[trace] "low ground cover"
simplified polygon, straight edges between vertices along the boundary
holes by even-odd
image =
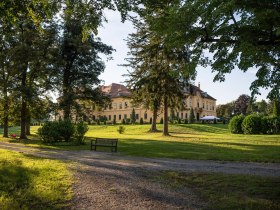
[[[279,198],[280,192],[280,182],[279,178],[262,177],[245,175],[233,175],[214,173],[192,173],[166,172],[153,178],[173,187],[178,188],[184,187],[191,188],[196,193],[198,193],[207,204],[206,209],[253,209],[251,210],[260,209],[262,210],[267,209],[280,209],[280,202]]]
[[[161,132],[153,133],[148,132],[150,125],[125,125],[125,132],[121,135],[117,130],[119,126],[103,125],[89,126],[89,130],[86,135],[87,137],[86,145],[76,146],[70,146],[64,143],[60,143],[51,145],[43,144],[40,142],[35,134],[38,128],[37,126],[32,127],[32,133],[34,134],[26,144],[31,146],[44,147],[58,149],[81,150],[89,150],[90,146],[90,139],[95,137],[118,138],[119,142],[118,150],[120,154],[135,156],[150,157],[159,157],[189,159],[212,160],[237,161],[273,162],[280,162],[280,135],[253,135],[231,134],[226,125],[220,124],[178,124],[174,125],[170,125],[170,136],[164,137]],[[12,141],[9,139],[0,138],[0,141]],[[162,125],[158,125],[158,129],[162,131]],[[11,140],[17,142],[18,140]]]
[[[71,190],[72,180],[72,176],[69,170],[67,169],[66,164],[59,161],[33,157],[18,153],[0,149],[0,209],[60,209],[66,206],[66,202],[71,198],[72,194]]]

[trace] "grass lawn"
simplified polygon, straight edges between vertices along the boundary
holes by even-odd
[[[33,157],[18,153],[0,149],[0,209],[6,210],[15,209],[60,209],[66,206],[66,202],[72,197],[71,184],[72,186],[72,176],[69,170],[67,169],[66,164],[59,161]]]
[[[159,157],[187,159],[215,160],[236,161],[272,162],[280,162],[280,135],[247,135],[231,134],[226,125],[220,124],[183,124],[179,125],[170,125],[170,136],[166,137],[162,136],[162,133],[148,133],[150,125],[125,125],[126,130],[124,134],[119,134],[117,131],[118,126],[105,125],[95,126],[91,126],[87,134],[88,139],[95,137],[99,137],[118,138],[120,142],[118,148],[119,153],[132,156],[153,157]],[[45,147],[59,149],[82,150],[84,149],[89,150],[90,141],[88,140],[86,145],[78,146],[67,146],[65,143],[53,145],[45,145],[40,143],[37,136],[31,136],[31,140],[24,142],[31,146]],[[32,131],[34,135],[38,127],[32,127]],[[11,141],[11,139],[0,138],[0,141]],[[158,129],[162,131],[162,125],[158,125]],[[15,127],[14,133],[18,132]]]
[[[230,175],[215,173],[192,173],[190,174],[174,172],[166,172],[161,175],[153,178],[173,187],[180,187],[184,186],[190,188],[201,196],[201,198],[207,202],[207,206],[206,209],[241,209],[262,210],[269,209],[273,210],[280,209],[280,178],[268,178],[255,176],[241,175]]]

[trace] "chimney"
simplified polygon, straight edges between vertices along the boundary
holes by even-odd
[[[200,90],[200,82],[198,82],[198,87]]]

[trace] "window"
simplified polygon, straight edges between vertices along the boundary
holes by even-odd
[[[119,115],[119,119],[120,121],[122,116],[120,115]]]
[[[122,102],[120,102],[119,105],[119,109],[122,109]]]
[[[110,111],[112,108],[112,104],[110,104],[109,107]]]
[[[128,108],[128,103],[126,102],[124,102],[124,108]]]
[[[197,100],[197,106],[199,109],[199,102]]]
[[[136,114],[136,120],[140,119],[139,118],[139,114]]]
[[[188,115],[189,114],[185,113],[185,119],[188,119]]]
[[[147,113],[145,111],[144,115],[144,119],[147,119]]]
[[[203,101],[203,110],[205,107],[205,105]]]
[[[116,115],[114,115],[114,120],[116,120]]]
[[[113,109],[117,109],[117,103],[113,103]]]
[[[111,120],[111,115],[109,115],[109,120]]]
[[[127,114],[124,114],[124,119],[127,119]]]

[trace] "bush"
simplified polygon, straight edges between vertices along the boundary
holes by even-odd
[[[152,124],[152,118],[150,118],[150,122],[148,123]]]
[[[246,134],[258,134],[262,132],[262,122],[261,117],[260,117],[256,115],[250,115],[246,116],[242,123],[242,129],[245,135]]]
[[[144,123],[143,118],[140,118],[140,125],[143,125]]]
[[[178,120],[178,124],[181,124],[181,119],[179,118]]]
[[[83,123],[84,122],[80,122],[74,127],[76,127],[75,132],[76,130],[75,134],[75,138],[76,142],[78,145],[85,144],[85,137],[84,137],[86,132],[87,132],[89,128],[88,128],[87,124]],[[106,122],[105,120],[104,124]]]
[[[122,126],[118,126],[120,127],[116,130],[120,133],[118,134],[123,134],[125,131],[125,127],[121,125]]]
[[[268,118],[263,118],[262,121],[262,125],[266,126],[266,131],[264,127],[262,130],[264,134],[265,131],[267,134],[279,134],[280,132],[280,117],[266,117]]]
[[[242,115],[238,116],[235,116],[230,120],[229,124],[229,128],[232,133],[243,133],[242,127],[242,123],[245,117]]]
[[[188,119],[186,119],[188,118],[184,119],[184,124],[188,124]]]
[[[163,124],[163,118],[160,119],[160,124]]]
[[[69,142],[75,133],[75,127],[73,123],[70,122],[72,121],[66,120],[65,120],[63,121],[58,122],[59,127],[58,125],[59,130],[58,131],[59,133],[66,142]]]
[[[62,141],[68,142],[74,140],[79,144],[84,143],[84,136],[85,134],[88,130],[88,126],[82,122],[79,123],[75,125],[71,121],[67,120],[63,121],[51,122],[46,122],[42,127],[38,129],[38,134],[44,143],[53,143],[57,142]]]
[[[216,118],[215,118],[213,123],[216,124],[217,124],[217,122]]]
[[[116,119],[114,118],[112,123],[113,123],[114,126],[116,123]]]
[[[130,124],[130,119],[128,117],[126,120],[126,124]]]

